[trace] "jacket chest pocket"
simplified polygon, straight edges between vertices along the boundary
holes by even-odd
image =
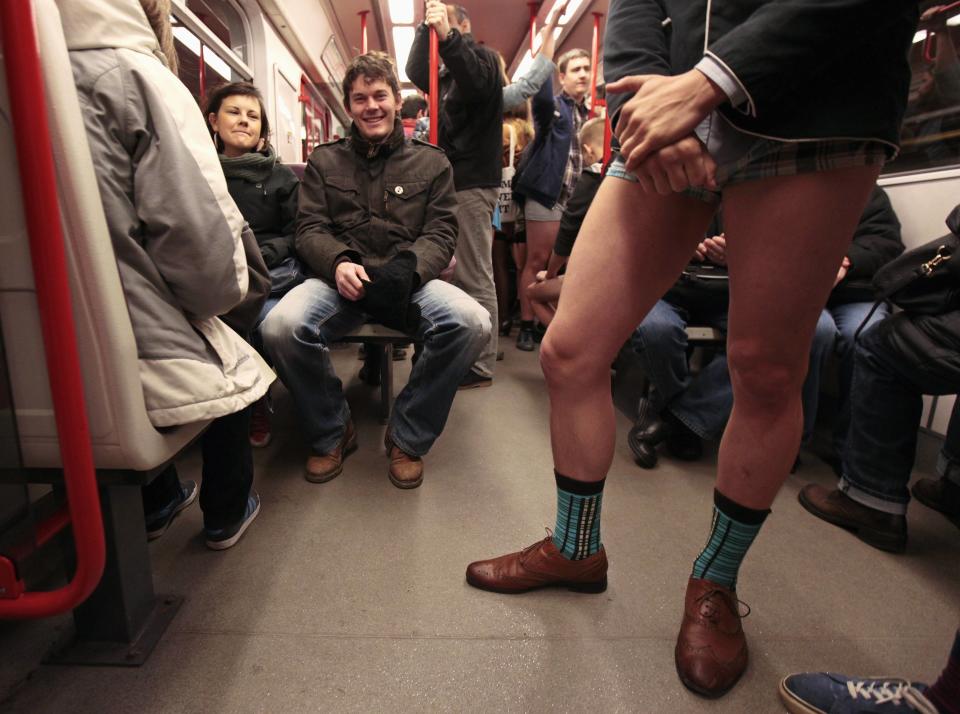
[[[326,195],[328,204],[327,208],[329,217],[334,224],[342,229],[349,229],[364,221],[367,215],[366,207],[361,201],[360,190],[353,176],[327,176],[326,181]]]
[[[390,221],[401,225],[408,229],[418,231],[423,224],[428,194],[429,181],[404,180],[394,181],[387,179],[384,184],[384,199],[386,216]]]

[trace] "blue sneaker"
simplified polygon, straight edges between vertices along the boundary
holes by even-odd
[[[227,527],[219,529],[205,529],[206,545],[213,550],[225,550],[236,544],[246,530],[259,514],[260,510],[260,497],[254,490],[248,497],[245,513],[239,522]]]
[[[841,674],[820,672],[796,674],[785,677],[780,684],[779,691],[782,702],[788,711],[797,714],[908,714],[915,711],[924,714],[937,714],[937,709],[924,695],[927,685],[898,678],[852,678]]]
[[[160,510],[145,516],[147,535],[148,541],[156,540],[164,534],[178,514],[193,504],[197,497],[198,491],[197,483],[191,480],[180,482],[181,497]]]

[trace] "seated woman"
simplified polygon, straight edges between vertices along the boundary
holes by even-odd
[[[256,328],[285,293],[305,279],[294,251],[295,220],[297,212],[299,180],[291,169],[279,162],[275,151],[269,142],[270,128],[262,97],[255,86],[246,82],[235,82],[218,87],[208,98],[206,113],[209,126],[227,182],[227,189],[252,230],[271,277],[271,294],[264,304],[251,337],[255,347],[263,354]],[[263,398],[253,405],[249,438],[252,446],[259,448],[266,447],[271,439],[268,398]]]
[[[230,197],[192,96],[175,75],[176,61],[167,0],[57,0],[90,149],[97,171],[98,187],[137,346],[144,397],[150,421],[159,428],[213,419],[202,438],[203,480],[199,490],[207,546],[218,551],[234,545],[259,513],[260,500],[253,488],[252,454],[247,437],[250,404],[263,396],[274,377],[258,354],[238,336],[251,329],[269,288],[269,276],[252,235]],[[161,535],[176,515],[196,499],[197,485],[191,481],[181,482],[172,464],[142,491],[149,538]]]

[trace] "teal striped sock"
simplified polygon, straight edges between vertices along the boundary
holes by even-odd
[[[735,590],[739,567],[769,512],[750,509],[736,503],[715,490],[714,512],[710,536],[706,546],[694,562],[692,577],[709,580]]]
[[[574,480],[555,471],[558,499],[556,527],[553,534],[553,542],[562,555],[568,559],[575,560],[584,559],[598,552],[601,546],[600,539],[600,520],[602,501],[602,495],[605,479],[597,482],[585,482]]]

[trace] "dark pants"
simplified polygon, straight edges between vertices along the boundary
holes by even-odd
[[[913,318],[901,313],[865,330],[857,341],[851,392],[851,418],[847,440],[843,455],[843,474],[839,487],[853,499],[867,506],[890,513],[905,514],[910,496],[908,486],[914,462],[924,394],[938,395],[955,394],[960,390],[960,372],[957,368],[955,349],[946,345],[927,350],[922,355],[894,337],[898,329]],[[954,407],[938,466],[939,475],[955,480],[960,474],[960,400]]]
[[[220,529],[239,522],[243,517],[253,480],[253,467],[252,450],[249,439],[250,407],[237,412],[214,420],[201,438],[203,466],[199,499],[204,518],[204,527],[208,529]],[[179,477],[173,463],[142,490],[144,511],[147,515],[158,512],[181,498]]]

